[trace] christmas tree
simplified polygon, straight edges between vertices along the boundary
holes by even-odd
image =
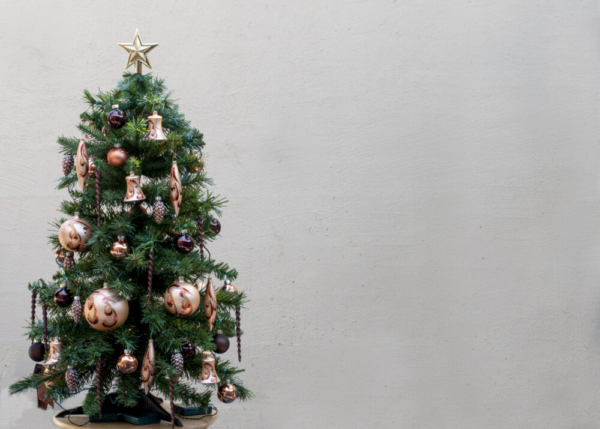
[[[83,412],[95,420],[107,420],[107,402],[123,409],[147,410],[148,402],[160,403],[150,391],[170,400],[170,419],[174,425],[177,413],[201,409],[208,413],[212,391],[216,389],[221,402],[250,399],[252,395],[239,378],[240,370],[223,356],[229,347],[229,337],[237,337],[238,358],[241,362],[239,312],[246,299],[231,283],[237,276],[236,270],[214,259],[207,246],[218,237],[221,227],[218,218],[226,201],[207,189],[213,182],[206,176],[202,153],[205,144],[201,133],[190,125],[173,101],[162,80],[141,72],[142,64],[151,67],[147,55],[156,44],[143,44],[137,31],[132,44],[119,44],[129,52],[128,68],[132,64],[136,73],[126,73],[114,90],[93,95],[84,91],[87,108],[81,115],[78,127],[84,138],[59,137],[58,142],[63,154],[63,174],[57,188],[68,190],[71,198],[61,203],[61,210],[66,216],[53,223],[57,231],[49,237],[60,269],[50,280],[39,280],[28,284],[32,294],[32,315],[27,335],[32,342],[30,356],[45,366],[10,387],[13,394],[30,389],[37,390],[41,406],[62,401],[72,395],[84,392]],[[36,308],[42,307],[42,319],[36,317]],[[174,411],[174,402],[181,406]]]

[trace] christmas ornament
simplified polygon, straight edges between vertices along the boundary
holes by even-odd
[[[73,156],[68,153],[64,155],[62,164],[63,172],[64,176],[68,176],[71,172],[73,167],[74,161]]]
[[[187,342],[185,342],[182,347],[182,351],[181,351],[184,361],[187,361],[193,358],[196,354],[196,348],[191,343]]]
[[[143,361],[142,366],[142,381],[144,388],[146,396],[147,395],[151,387],[154,376],[156,362],[155,361],[155,355],[153,343],[153,339],[150,339]]]
[[[101,375],[102,369],[101,362],[97,362],[95,363],[96,375],[96,386],[97,396],[98,414],[100,421],[102,418],[102,407],[101,386]]]
[[[147,305],[148,309],[152,308],[151,307],[152,287],[153,274],[154,256],[154,249],[152,248],[149,254],[148,267],[148,284]]]
[[[123,299],[118,293],[107,288],[107,283],[105,283],[103,288],[95,290],[86,300],[84,310],[85,317],[88,323],[95,329],[102,331],[108,331],[116,329],[125,323],[129,313],[129,306],[127,300]]]
[[[232,285],[230,280],[225,280],[223,286],[221,286],[220,290],[234,295],[237,295],[238,292],[234,285]]]
[[[200,295],[197,289],[192,284],[185,282],[183,277],[179,277],[178,281],[175,282],[169,286],[165,293],[164,298],[165,306],[169,312],[178,316],[187,316],[193,314],[198,308],[200,304]]]
[[[105,137],[108,136],[109,132],[109,131],[106,127],[102,127],[102,132]]]
[[[234,402],[238,397],[238,393],[237,389],[232,383],[227,382],[219,386],[217,395],[220,401],[227,404]]]
[[[152,115],[148,117],[148,131],[147,140],[152,140],[159,141],[166,140],[166,137],[162,129],[162,116],[158,115],[156,110]]]
[[[65,377],[67,385],[69,389],[70,393],[75,393],[77,392],[78,382],[78,375],[76,371],[73,367],[74,366],[68,366],[68,368],[65,374]]]
[[[114,147],[110,149],[107,155],[107,162],[113,167],[118,168],[123,167],[128,159],[128,154],[122,149],[120,144],[116,143]]]
[[[189,253],[193,250],[194,246],[194,242],[191,236],[187,232],[186,230],[182,230],[182,234],[177,238],[175,245],[176,250],[180,253],[185,254]]]
[[[96,168],[95,173],[96,196],[97,221],[97,225],[99,229],[101,226],[101,215],[102,211],[101,208],[101,193],[100,178],[101,180],[100,170]]]
[[[81,320],[83,313],[83,305],[81,302],[80,296],[75,296],[74,299],[72,306],[71,305],[72,316],[75,322],[75,323],[79,323]]]
[[[140,204],[140,209],[142,213],[148,216],[152,216],[153,212],[153,208],[145,201]]]
[[[204,258],[204,241],[203,222],[202,213],[200,212],[199,211],[196,222],[199,240],[198,246],[201,259],[202,261]]]
[[[181,353],[177,351],[177,352],[173,353],[171,357],[171,364],[177,371],[177,377],[173,378],[173,381],[178,381],[180,378],[183,371],[184,361],[184,359]]]
[[[238,359],[240,363],[241,361],[241,319],[240,308],[239,304],[236,308],[236,323],[237,321],[236,330],[237,339],[238,355]]]
[[[58,363],[62,349],[62,342],[57,337],[50,343],[50,347],[48,357],[45,363],[46,366],[56,365]]]
[[[95,174],[97,170],[97,166],[95,160],[95,158],[90,156],[88,162],[88,177],[95,177]]]
[[[61,289],[60,287],[54,294],[54,301],[56,305],[63,308],[67,307],[72,304],[73,300],[73,297],[69,292],[64,286],[65,285],[61,285]]]
[[[88,161],[88,156],[84,140],[80,140],[76,154],[75,162],[76,172],[80,187],[82,192],[84,192],[88,171],[89,166]]]
[[[76,212],[73,218],[64,222],[59,229],[58,234],[59,241],[63,248],[64,248],[68,251],[75,252],[80,252],[84,250],[91,235],[91,225],[86,220],[79,218],[79,214]]]
[[[112,105],[112,109],[109,113],[107,117],[107,121],[109,126],[114,129],[118,129],[124,126],[127,120],[125,113],[120,109],[119,110],[119,105],[114,104],[116,105]]]
[[[197,162],[192,166],[189,169],[195,173],[199,173],[203,170],[204,164],[204,163],[200,150],[196,149],[192,149],[192,154],[197,158]]]
[[[124,354],[119,357],[117,364],[119,371],[125,374],[129,374],[135,372],[138,366],[138,362],[136,358],[132,355],[129,349],[124,350]]]
[[[174,209],[175,215],[178,215],[182,202],[182,184],[178,168],[176,161],[173,161],[173,163],[170,175],[170,198]]]
[[[65,270],[66,269],[74,269],[74,262],[73,253],[71,252],[67,252],[63,262]]]
[[[48,376],[52,373],[55,372],[55,369],[50,367],[51,366],[46,366],[43,373],[44,377]],[[54,381],[45,381],[44,384],[46,388],[48,388],[54,385]]]
[[[126,69],[133,65],[134,65],[134,73],[142,74],[142,64],[151,69],[150,61],[147,56],[148,53],[155,48],[159,44],[153,43],[143,44],[138,30],[137,28],[132,43],[120,43],[118,44],[130,54],[127,62]]]
[[[212,233],[216,235],[220,233],[221,229],[221,225],[219,220],[215,218],[212,218],[210,223],[209,227]]]
[[[136,202],[144,200],[145,196],[140,185],[140,176],[136,175],[132,171],[129,176],[126,177],[127,187],[126,193],[124,201],[127,202]]]
[[[157,196],[153,206],[154,217],[157,224],[161,224],[164,218],[165,212],[166,212],[166,208],[160,196]]]
[[[213,326],[216,319],[217,307],[217,300],[215,291],[212,280],[213,279],[209,278],[206,285],[204,301],[204,306],[205,314],[208,320],[209,331],[212,331]]]
[[[54,255],[56,263],[61,266],[64,266],[64,261],[66,257],[67,252],[59,246],[57,246],[54,250]]]
[[[40,342],[36,342],[31,345],[29,349],[29,356],[32,360],[36,362],[40,362],[43,360],[45,352],[45,348],[44,344]]]
[[[215,359],[213,355],[210,351],[204,351],[202,359],[202,370],[200,380],[201,384],[211,384],[218,383],[220,380],[216,372],[216,363]]]
[[[214,337],[213,339],[216,345],[216,350],[214,351],[218,354],[226,353],[229,348],[230,344],[229,338],[223,334],[221,333],[223,332],[219,331],[218,332]]]
[[[129,245],[124,241],[125,237],[123,236],[118,236],[118,240],[111,245],[110,252],[112,257],[118,260],[124,259],[128,255],[130,251]]]

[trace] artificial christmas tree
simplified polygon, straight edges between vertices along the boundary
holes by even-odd
[[[44,320],[33,319],[27,335],[32,342],[44,337],[46,369],[12,384],[11,393],[34,389],[45,403],[61,402],[76,391],[87,392],[80,412],[88,415],[92,421],[110,421],[111,415],[134,409],[137,422],[169,418],[172,426],[178,424],[174,412],[157,411],[157,399],[149,390],[180,403],[169,407],[180,415],[191,415],[190,409],[208,409],[212,391],[218,388],[217,382],[223,378],[234,388],[240,401],[253,396],[237,376],[241,371],[225,359],[214,356],[213,325],[227,337],[237,336],[235,312],[246,300],[243,292],[215,291],[211,278],[236,279],[237,271],[226,264],[204,256],[204,247],[217,237],[220,227],[214,215],[220,215],[225,202],[206,188],[211,183],[199,153],[205,146],[202,133],[190,126],[166,90],[163,80],[141,72],[141,64],[149,66],[147,54],[156,44],[143,45],[137,31],[134,43],[120,45],[130,53],[128,65],[135,65],[135,73],[126,73],[114,90],[93,95],[85,90],[86,109],[81,115],[78,129],[86,138],[59,137],[58,142],[64,155],[76,154],[74,172],[70,167],[69,155],[65,159],[59,189],[68,189],[72,198],[62,202],[61,211],[67,216],[56,221],[57,233],[49,237],[60,269],[48,282],[40,280],[29,284],[34,300],[42,305]],[[76,264],[62,264],[65,251],[75,252]],[[36,343],[35,361],[44,349],[42,343]],[[197,382],[206,391],[198,393],[193,385]],[[83,311],[86,322],[79,323]],[[161,201],[171,201],[170,207]]]

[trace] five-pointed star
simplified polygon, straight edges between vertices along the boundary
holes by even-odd
[[[139,33],[139,29],[136,29],[133,42],[131,43],[119,43],[117,44],[130,53],[127,63],[126,68],[129,68],[133,63],[135,66],[135,73],[142,73],[142,64],[151,69],[150,62],[146,54],[159,45],[155,43],[143,44]]]

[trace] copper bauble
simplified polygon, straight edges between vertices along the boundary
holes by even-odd
[[[107,120],[108,124],[111,128],[118,129],[125,125],[127,119],[125,113],[120,109],[118,105],[112,105],[112,109],[107,116]]]
[[[60,243],[67,251],[78,252],[85,250],[86,245],[91,235],[92,226],[88,222],[78,217],[80,216],[76,212],[74,218],[66,221],[62,224],[58,232],[58,236]]]
[[[233,285],[232,285],[230,280],[225,280],[224,285],[220,287],[220,290],[235,295],[238,293],[237,288]]]
[[[124,241],[125,237],[123,236],[118,236],[118,240],[112,244],[110,251],[113,258],[120,260],[126,257],[130,253],[130,248],[128,244]]]
[[[182,347],[182,351],[181,352],[185,361],[187,361],[193,358],[196,354],[196,347],[192,344],[188,342],[185,342]]]
[[[218,332],[214,337],[213,339],[215,343],[216,347],[215,352],[219,354],[226,353],[230,346],[230,343],[229,338],[220,332]]]
[[[193,249],[195,244],[193,238],[188,234],[186,230],[183,230],[181,235],[176,239],[175,246],[176,250],[180,253],[185,254],[190,253]]]
[[[107,162],[113,167],[118,168],[124,166],[128,158],[128,154],[121,148],[120,144],[115,144],[115,146],[108,152],[107,157]]]
[[[147,140],[153,140],[158,141],[167,140],[165,135],[162,128],[162,116],[158,115],[157,111],[154,111],[152,115],[148,117],[148,131]]]
[[[101,331],[108,331],[116,329],[125,323],[129,313],[129,306],[127,301],[116,292],[107,288],[106,282],[103,288],[95,290],[87,299],[84,306],[84,312],[87,322],[94,328]]]
[[[145,196],[142,190],[140,183],[140,176],[134,174],[133,170],[129,176],[125,177],[127,186],[126,193],[124,200],[126,202],[136,202],[145,200]]]
[[[215,218],[212,218],[210,222],[209,227],[212,233],[216,235],[220,233],[221,229],[221,225],[219,220]]]
[[[238,393],[237,389],[233,384],[229,383],[225,383],[220,385],[218,389],[218,397],[221,402],[228,404],[233,402],[238,398]]]
[[[170,285],[166,291],[164,297],[165,306],[169,312],[178,316],[187,316],[193,314],[198,308],[200,304],[200,295],[196,287],[189,283],[184,281],[183,277],[180,277],[177,281]]]
[[[129,374],[135,372],[138,366],[138,362],[135,356],[131,355],[131,351],[126,349],[123,355],[120,356],[117,362],[117,366],[120,372],[125,374]]]
[[[36,362],[40,362],[43,360],[45,352],[45,347],[43,343],[39,342],[32,344],[29,349],[29,356],[32,360]]]
[[[61,286],[61,288],[57,290],[54,294],[54,298],[53,298],[56,305],[63,308],[67,307],[72,304],[73,300],[73,295],[69,293],[69,291],[63,286]]]

